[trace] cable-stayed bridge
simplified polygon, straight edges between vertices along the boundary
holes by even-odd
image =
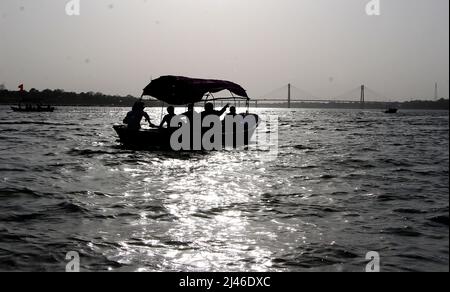
[[[320,98],[310,93],[291,84],[288,84],[279,88],[275,89],[259,98],[253,100],[256,106],[259,104],[272,104],[276,103],[281,104],[286,104],[288,108],[297,103],[352,103],[359,102],[363,108],[365,102],[387,102],[389,99],[376,91],[364,85],[361,85],[341,94],[331,98]]]

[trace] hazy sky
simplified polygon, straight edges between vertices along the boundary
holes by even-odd
[[[323,98],[335,97],[363,83],[391,99],[432,98],[436,80],[439,84],[440,96],[449,97],[449,0],[381,0],[381,16],[366,16],[365,7],[369,0],[81,0],[81,15],[69,17],[65,12],[65,5],[70,0],[0,0],[0,82],[14,90],[22,81],[27,88],[62,88],[68,91],[89,91],[138,96],[150,79],[165,75],[181,75],[204,78],[226,79],[242,84],[252,97],[259,97],[290,82],[296,86]]]

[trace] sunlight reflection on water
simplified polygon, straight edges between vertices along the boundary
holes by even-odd
[[[8,123],[0,124],[3,141],[1,145],[0,215],[1,219],[0,233],[6,240],[0,244],[0,256],[10,256],[1,252],[15,246],[15,252],[23,256],[13,262],[15,268],[60,270],[61,262],[41,258],[42,249],[61,259],[69,249],[80,251],[84,270],[155,271],[233,271],[363,270],[365,253],[370,250],[382,250],[387,270],[425,269],[438,270],[448,266],[448,115],[416,112],[387,117],[375,111],[279,110],[257,109],[262,113],[280,115],[280,146],[278,159],[271,161],[260,161],[258,152],[171,153],[127,150],[119,147],[111,127],[128,109],[66,109],[60,110],[51,116],[41,115],[32,117],[40,124],[16,123],[5,110],[0,111],[0,117]],[[407,256],[412,249],[423,255],[423,260],[416,259],[413,266]],[[152,120],[159,119],[159,111],[152,109]]]

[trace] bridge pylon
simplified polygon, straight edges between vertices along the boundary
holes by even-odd
[[[291,85],[289,82],[288,87],[288,108],[291,108]]]
[[[361,85],[361,94],[360,99],[361,107],[364,108],[365,102],[365,85]]]

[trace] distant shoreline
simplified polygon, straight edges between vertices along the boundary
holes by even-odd
[[[46,105],[47,104],[58,107],[130,107],[139,99],[130,95],[126,96],[114,96],[91,92],[83,93],[66,92],[62,90],[46,90],[40,91],[32,89],[28,92],[24,92],[4,90],[0,90],[0,105],[9,106],[17,105],[21,100],[23,104],[25,103],[35,103],[39,102]],[[376,109],[381,110],[391,106],[395,107],[401,110],[440,110],[449,111],[449,99],[440,99],[438,100],[415,100],[400,102],[372,102],[368,101],[363,105],[358,101],[348,103],[336,102],[294,102],[290,104],[292,109],[300,108],[323,109]],[[288,108],[288,103],[282,100],[278,103],[266,103],[258,101],[257,107],[254,99],[249,103],[252,108]],[[145,100],[147,107],[159,107],[168,105],[156,100]],[[216,107],[226,103],[216,102]],[[246,105],[242,102],[241,105]]]
[[[297,107],[293,106],[290,108],[279,106],[262,105],[257,107],[250,107],[257,110],[258,108],[265,109],[284,109],[288,110],[299,109],[328,109],[333,110],[331,109],[354,110],[386,110],[386,107],[367,107],[363,108],[359,107],[321,107],[317,106],[303,107]],[[130,106],[122,105],[69,105],[52,105],[58,108],[77,108],[75,107],[84,108],[130,108]],[[399,111],[449,111],[449,108],[405,108],[399,107]],[[0,103],[0,107],[8,107],[15,106],[18,104],[6,104]],[[147,106],[147,108],[159,108],[162,106]],[[183,106],[174,106],[177,108],[186,108]]]

